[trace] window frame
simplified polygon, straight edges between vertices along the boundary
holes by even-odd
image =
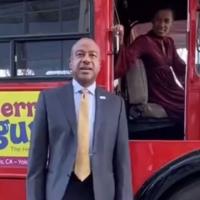
[[[196,21],[197,19],[196,34],[196,38],[195,53],[195,69],[197,70],[195,70],[198,77],[200,77],[200,34],[199,36],[200,32],[200,11],[197,11],[197,16]]]
[[[89,1],[90,6],[89,7],[90,11],[88,12],[90,13],[89,20],[89,28],[90,26],[89,32],[80,32],[60,33],[56,33],[36,34],[20,35],[16,35],[0,36],[0,43],[8,42],[9,43],[10,41],[10,66],[9,70],[11,75],[8,77],[0,77],[0,82],[15,82],[17,81],[22,82],[20,81],[25,82],[50,81],[68,80],[72,79],[72,76],[64,76],[58,77],[60,76],[56,75],[49,76],[51,75],[45,76],[17,76],[15,62],[15,50],[16,46],[15,44],[19,42],[31,42],[48,41],[77,40],[83,37],[88,37],[93,38],[94,36],[94,2],[91,0],[86,0]]]

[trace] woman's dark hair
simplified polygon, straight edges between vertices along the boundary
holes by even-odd
[[[165,10],[167,10],[171,12],[172,14],[173,19],[175,19],[175,13],[172,7],[168,6],[163,6],[161,7],[160,7],[155,10],[154,11],[152,18],[152,21],[154,19],[158,12]]]

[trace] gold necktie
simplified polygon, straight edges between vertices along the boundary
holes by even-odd
[[[81,93],[81,97],[79,110],[78,127],[78,143],[76,159],[75,165],[74,172],[79,179],[79,180],[84,181],[89,175],[91,171],[90,168],[89,148],[89,95],[87,90],[83,90]]]

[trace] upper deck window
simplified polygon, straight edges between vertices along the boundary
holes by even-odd
[[[68,64],[71,47],[75,41],[82,37],[90,37],[91,33],[91,0],[13,0],[7,1],[0,1],[0,78],[27,77],[54,77],[70,75],[70,72]]]
[[[86,1],[74,0],[46,0],[42,1],[38,0],[30,0],[18,1],[15,0],[4,3],[0,3],[0,36],[15,35],[40,34],[60,33],[83,32],[89,32],[89,27],[88,18],[89,16],[87,11],[88,7]]]

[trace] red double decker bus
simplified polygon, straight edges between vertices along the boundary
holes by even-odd
[[[96,83],[111,92],[116,92],[124,97],[127,107],[127,115],[129,126],[130,146],[133,180],[133,189],[137,200],[190,200],[199,200],[200,172],[200,69],[200,2],[196,0],[139,0],[47,0],[43,1],[35,0],[9,0],[0,2],[0,194],[0,200],[25,200],[26,192],[25,183],[27,168],[27,160],[30,137],[30,133],[39,91],[47,88],[56,87],[72,79],[68,63],[71,48],[75,41],[83,37],[93,37],[99,45],[102,53],[102,68]],[[122,23],[126,31],[126,42],[130,41],[130,35],[140,35],[148,30],[152,13],[157,6],[163,6],[164,2],[168,4],[175,10],[176,17],[171,35],[174,39],[179,54],[187,64],[185,83],[185,104],[184,129],[178,126],[167,118],[147,117],[143,116],[137,117],[131,115],[130,108],[135,105],[130,100],[131,93],[127,76],[118,81],[118,89],[120,85],[120,92],[116,88],[114,80],[114,60],[118,46],[118,36],[113,34],[113,26],[117,23]],[[142,92],[135,90],[133,94]]]

